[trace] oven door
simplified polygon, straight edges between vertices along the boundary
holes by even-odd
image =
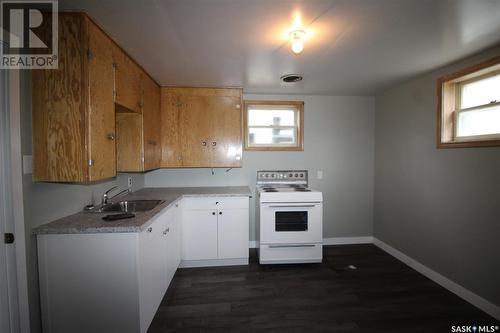
[[[278,244],[283,243],[287,244],[292,243],[296,244],[305,243],[318,243],[322,242],[322,203],[266,203],[261,205],[260,210],[260,230],[261,237],[260,242],[266,244]]]

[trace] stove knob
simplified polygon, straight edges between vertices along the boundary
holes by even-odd
[[[292,178],[294,176],[292,175],[294,174],[290,173],[289,172],[288,177]]]
[[[295,173],[295,177],[298,178],[299,174],[298,176],[298,173]]]
[[[303,178],[304,176],[303,172],[302,174],[301,172],[300,177]]]
[[[269,174],[265,174],[264,177],[267,178],[269,177]]]
[[[272,178],[275,178],[275,174],[271,174]]]

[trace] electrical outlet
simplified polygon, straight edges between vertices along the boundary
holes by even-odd
[[[317,170],[317,179],[323,179],[323,170]]]
[[[132,181],[132,177],[128,177],[128,188],[131,188],[133,184]]]

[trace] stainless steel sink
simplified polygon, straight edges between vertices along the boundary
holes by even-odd
[[[154,208],[163,202],[163,200],[130,200],[126,201],[122,201],[106,205],[100,208],[100,212],[139,212],[148,211]]]

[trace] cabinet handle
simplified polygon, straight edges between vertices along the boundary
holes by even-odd
[[[147,232],[150,232],[148,233],[152,232],[152,227],[149,227],[147,230]]]
[[[216,215],[216,213],[214,212],[212,212],[212,215]]]
[[[222,215],[222,212],[220,210],[219,215]]]
[[[217,143],[214,141],[213,143],[212,141],[212,146],[216,146]]]
[[[177,160],[181,161],[182,160],[182,156],[178,156]]]
[[[216,201],[216,205],[220,204],[219,203],[219,201]]]
[[[169,233],[170,229],[168,227],[167,229],[163,231],[163,235],[167,235],[165,234]]]
[[[202,146],[206,146],[207,144],[204,140],[202,143]]]
[[[107,136],[108,139],[111,140],[115,140],[115,134],[113,133],[108,133]]]

